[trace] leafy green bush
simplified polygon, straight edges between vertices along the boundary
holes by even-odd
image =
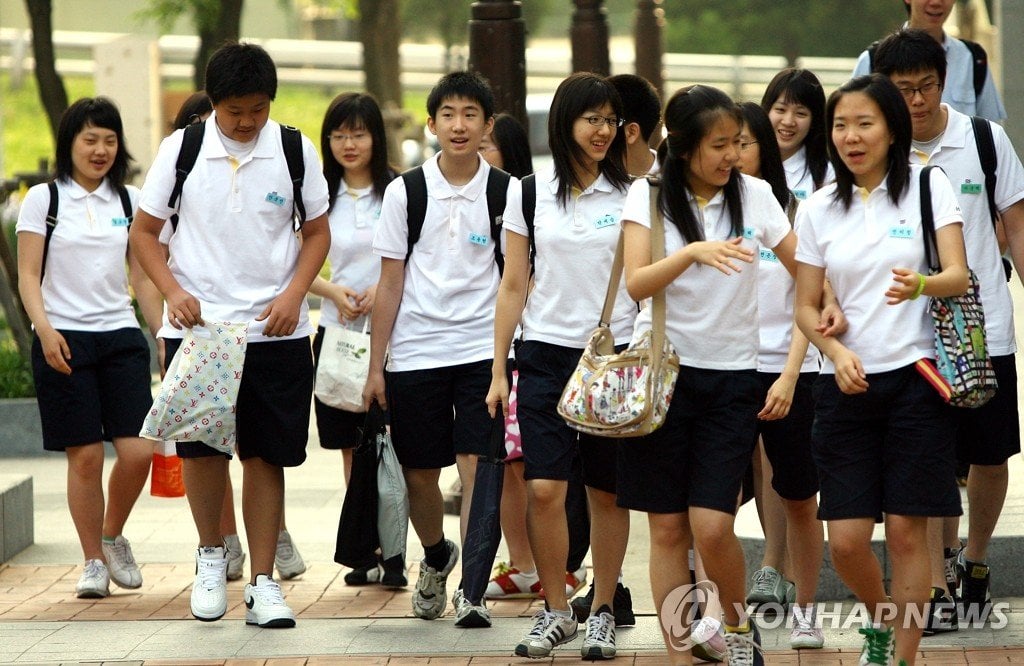
[[[21,356],[11,340],[0,341],[0,398],[17,398],[34,397],[35,393],[31,370],[29,365]]]

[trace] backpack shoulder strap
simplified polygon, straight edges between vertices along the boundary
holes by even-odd
[[[306,213],[302,196],[302,188],[305,172],[301,138],[301,133],[296,127],[280,125],[282,145],[293,187],[293,231],[299,231],[306,220]]]
[[[406,189],[407,205],[408,248],[406,258],[407,263],[415,244],[419,239],[425,219],[427,204],[427,193],[425,177],[422,166],[418,166],[401,174]]]
[[[994,225],[996,222],[998,214],[995,202],[995,190],[997,178],[996,172],[998,164],[990,122],[986,119],[972,115],[971,122],[977,150],[985,178],[985,186],[990,215]]]
[[[198,122],[188,126],[184,130],[183,138],[175,166],[175,182],[167,205],[172,208],[176,206],[184,183],[195,164],[202,145],[205,129],[205,122]],[[176,224],[172,225],[176,228]]]
[[[116,188],[121,202],[124,215],[127,220],[126,230],[130,230],[131,225],[133,221],[133,209],[129,193],[127,189],[124,185],[118,185]]]
[[[936,166],[924,166],[920,174],[920,207],[926,263],[929,269],[938,270],[939,262],[935,234],[934,221],[930,185],[930,173]]]
[[[868,61],[869,71],[871,70],[873,59],[879,45],[880,40],[876,40],[869,45],[866,50],[868,55]]]
[[[973,85],[976,98],[980,97],[987,77],[988,69],[988,65],[987,54],[985,50],[979,43],[968,40],[960,40],[967,46],[971,53],[973,65]]]
[[[491,235],[494,246],[495,261],[499,269],[499,273],[503,273],[504,263],[504,257],[502,253],[501,242],[502,219],[507,200],[507,190],[511,177],[508,173],[501,169],[493,167],[489,170],[486,186],[486,195]]]
[[[48,183],[49,197],[50,197],[46,219],[46,229],[40,273],[40,280],[41,284],[45,272],[48,251],[53,233],[58,222],[57,216],[59,205],[59,194],[55,180]]]
[[[530,250],[530,260],[531,272],[534,270],[536,250],[534,227],[536,200],[536,181],[535,174],[531,173],[522,179],[522,212],[528,231]]]

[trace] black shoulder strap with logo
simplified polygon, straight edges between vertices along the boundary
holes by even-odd
[[[998,213],[995,202],[995,190],[997,178],[997,169],[998,165],[991,126],[988,120],[974,115],[971,120],[977,150],[985,179],[985,186],[990,215],[993,225],[996,223]]]
[[[40,274],[40,282],[44,276],[48,252],[52,237],[58,222],[59,192],[55,181],[48,182],[49,198],[48,210],[46,217],[46,229]],[[123,185],[115,185],[115,189],[118,194],[127,223],[125,227],[129,230],[133,220],[133,208],[127,188]]]
[[[301,191],[305,173],[300,131],[292,126],[280,125],[282,145],[293,187],[293,230],[298,231],[307,218]],[[205,132],[205,121],[195,123],[185,128],[182,142],[175,166],[175,182],[167,205],[172,208],[176,206],[181,194],[184,183],[194,166],[200,152]],[[170,218],[172,230],[176,230],[179,218],[176,212]]]
[[[425,219],[428,197],[425,177],[422,166],[418,166],[401,174],[406,188],[407,202],[407,219],[408,235],[406,263],[411,255],[414,247],[420,237]],[[504,271],[504,259],[501,248],[501,238],[502,218],[507,199],[507,190],[511,176],[505,171],[492,167],[489,172],[486,187],[486,196],[492,242],[494,243],[495,260],[500,272]]]
[[[930,185],[930,172],[937,166],[924,166],[920,174],[920,201],[921,221],[924,238],[925,257],[928,268],[936,272],[941,268],[938,254]]]

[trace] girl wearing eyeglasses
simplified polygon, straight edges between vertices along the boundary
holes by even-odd
[[[661,608],[674,590],[689,583],[686,553],[692,538],[703,555],[708,576],[717,585],[726,629],[724,640],[714,638],[718,617],[707,616],[711,636],[698,632],[695,638],[712,638],[708,645],[722,644],[731,663],[760,663],[758,631],[744,611],[744,555],[733,529],[739,491],[753,452],[759,409],[757,287],[759,250],[771,248],[787,271],[795,270],[796,237],[769,184],[738,171],[743,117],[737,105],[721,90],[700,84],[678,90],[669,101],[664,115],[668,138],[657,205],[664,217],[666,258],[651,263],[650,185],[638,180],[631,187],[622,213],[625,238],[625,270],[629,294],[640,301],[666,290],[666,335],[680,356],[680,372],[664,425],[652,434],[619,447],[618,500],[621,507],[647,512],[650,531],[650,572],[655,608]],[[671,664],[690,663],[691,655],[675,631],[663,633]],[[638,314],[634,338],[651,326],[650,307]],[[678,630],[685,629],[687,618],[680,617]]]
[[[628,512],[616,506],[616,441],[582,435],[567,426],[556,411],[558,399],[600,317],[619,232],[619,220],[629,180],[623,166],[624,136],[620,130],[623,108],[618,93],[606,79],[591,73],[576,73],[562,82],[554,94],[549,117],[549,143],[554,160],[551,167],[537,171],[533,230],[506,222],[506,262],[496,305],[493,380],[486,399],[492,414],[508,406],[505,350],[509,349],[517,325],[521,318],[524,332],[515,353],[519,374],[517,407],[528,492],[527,526],[537,571],[546,599],[546,609],[536,614],[533,627],[515,649],[518,656],[546,658],[555,647],[575,639],[578,627],[565,592],[568,541],[565,496],[575,457],[580,456],[590,507],[595,593],[589,616],[581,652],[585,658],[602,659],[615,656],[614,613],[616,582],[625,552],[629,526]],[[627,344],[637,308],[621,284],[611,322],[616,344]],[[531,236],[536,248],[534,286],[527,301]]]
[[[778,73],[768,85],[761,101],[761,106],[769,116],[781,154],[789,187],[798,200],[806,199],[811,193],[835,178],[826,153],[824,116],[825,98],[823,87],[818,79],[809,69],[787,68]]]

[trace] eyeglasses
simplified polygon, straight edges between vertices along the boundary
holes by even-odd
[[[750,141],[746,142],[741,142],[740,145],[740,150],[742,151],[746,151],[749,147],[753,145],[758,144],[758,141]]]
[[[369,132],[356,132],[351,134],[335,133],[331,133],[329,137],[331,141],[342,143],[346,141],[350,140],[356,143],[364,141],[370,137]]]
[[[625,121],[624,119],[615,117],[605,117],[598,115],[592,116],[581,116],[581,118],[587,121],[591,126],[599,127],[603,124],[606,124],[610,127],[620,127],[624,125]]]
[[[918,87],[902,87],[898,88],[899,92],[903,95],[904,98],[909,100],[913,98],[916,93],[920,93],[922,97],[926,97],[935,93],[941,87],[939,83],[935,82],[930,82]]]

